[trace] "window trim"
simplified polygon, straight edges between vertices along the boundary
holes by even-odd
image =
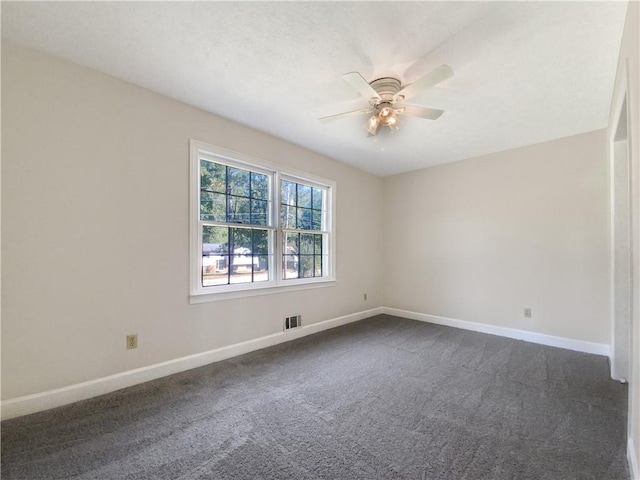
[[[336,217],[335,212],[336,182],[331,180],[217,146],[190,139],[190,206],[189,210],[190,220],[189,264],[190,304],[278,293],[331,286],[336,285]],[[264,225],[265,229],[270,231],[274,242],[272,263],[273,279],[268,281],[203,287],[200,280],[202,265],[200,225],[200,160],[202,156],[215,158],[219,162],[232,166],[236,166],[269,175],[271,179],[270,215],[273,220],[270,225]],[[313,278],[284,279],[282,273],[282,257],[283,231],[280,219],[280,179],[295,181],[326,189],[326,225],[328,229],[321,232],[327,234],[327,275]],[[320,233],[320,231],[309,230],[310,233]]]

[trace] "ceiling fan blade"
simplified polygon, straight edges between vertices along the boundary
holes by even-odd
[[[373,108],[366,108],[368,109],[364,109],[346,112],[338,114],[331,115],[319,118],[319,120],[328,120],[345,117],[361,115],[369,113],[373,113],[375,109]]]
[[[369,101],[372,98],[380,98],[378,93],[371,86],[362,76],[359,72],[350,72],[342,76],[343,80],[347,83]]]
[[[425,107],[410,105],[397,105],[393,108],[400,114],[415,117],[425,118],[426,119],[435,120],[439,118],[444,112],[444,110]]]
[[[422,77],[413,83],[408,85],[396,93],[393,97],[394,102],[400,98],[400,97],[409,98],[415,95],[424,89],[430,88],[443,81],[449,78],[453,75],[453,71],[449,65],[442,65],[441,66]]]

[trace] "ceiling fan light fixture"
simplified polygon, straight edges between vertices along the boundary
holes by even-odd
[[[378,114],[371,116],[367,122],[364,126],[364,127],[370,135],[376,135],[378,127],[379,127],[380,121],[377,115]]]
[[[380,122],[384,125],[388,125],[396,119],[395,113],[393,109],[390,105],[383,105],[378,111],[377,115]]]
[[[394,130],[398,130],[399,128],[399,121],[397,115],[396,116],[395,113],[389,118],[388,119],[386,124],[390,129]]]
[[[364,127],[370,135],[376,135],[380,125],[386,126],[393,130],[399,130],[399,119],[392,105],[384,103],[382,105],[378,106],[375,113],[368,120]]]

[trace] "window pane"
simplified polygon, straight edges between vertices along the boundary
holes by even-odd
[[[226,195],[219,193],[212,193],[205,191],[201,191],[200,212],[201,220],[209,221],[224,222],[226,221]]]
[[[314,234],[315,240],[315,254],[322,254],[323,250],[323,236],[318,234],[316,234],[315,236]]]
[[[281,205],[281,221],[283,228],[288,228],[292,229],[296,228],[296,208],[288,205]]]
[[[253,260],[254,256],[250,255],[231,255],[230,258],[231,261],[230,266],[230,284],[243,283],[247,283],[252,281]],[[257,257],[255,257],[256,264],[258,261]]]
[[[311,214],[312,210],[307,208],[297,208],[297,229],[306,229],[310,230],[312,227],[312,216]]]
[[[244,255],[251,254],[252,244],[252,230],[244,228],[232,228],[231,231],[232,236],[231,240],[231,244],[233,249],[232,253],[236,255],[242,254]]]
[[[217,254],[222,253],[228,253],[228,233],[229,229],[228,227],[212,226],[203,226],[203,254],[213,253]]]
[[[266,256],[260,256],[254,257],[253,270],[253,282],[264,281],[269,281],[269,257],[265,255]],[[254,260],[257,259],[257,262]]]
[[[228,257],[217,260],[211,260],[215,264],[212,266],[205,264],[202,265],[202,287],[211,287],[217,285],[229,285],[229,276],[227,272],[227,267]]]
[[[322,275],[322,256],[320,255],[315,255],[315,267],[314,276],[317,277],[321,277]]]
[[[255,200],[251,199],[251,216],[250,223],[257,225],[267,225],[268,215],[268,202],[261,200]]]
[[[314,235],[310,234],[301,234],[300,239],[300,254],[314,254]]]
[[[301,269],[301,278],[309,278],[313,277],[314,269],[314,255],[300,255]]]
[[[295,183],[283,180],[281,183],[281,203],[285,205],[289,205],[296,206],[296,185]]]
[[[248,171],[232,167],[228,167],[228,194],[249,197],[250,189],[250,175]]]
[[[257,199],[268,200],[269,176],[253,172],[251,172],[251,198]]]
[[[322,230],[322,212],[319,210],[312,210],[312,229],[315,230]]]
[[[299,233],[286,233],[285,231],[284,240],[285,244],[284,249],[284,254],[297,254],[299,251]]]
[[[301,184],[297,184],[297,207],[311,208],[311,195],[312,187],[305,185]]]
[[[250,200],[247,198],[228,196],[228,216],[227,221],[233,223],[245,223],[249,224],[251,219],[250,216]]]
[[[223,227],[203,226],[202,253],[202,285],[205,286],[228,284],[228,227]]]
[[[204,190],[225,193],[226,191],[226,166],[221,164],[216,163],[205,160],[200,160],[200,188]]]
[[[252,253],[255,255],[266,255],[269,253],[268,232],[267,230],[256,230],[258,229],[252,231],[253,242],[253,246]]]
[[[283,255],[283,277],[286,279],[298,278],[298,256],[294,255]]]
[[[312,197],[312,208],[316,210],[322,210],[323,208],[323,189],[313,188]]]

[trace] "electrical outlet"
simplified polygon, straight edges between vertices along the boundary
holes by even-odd
[[[524,311],[524,317],[527,318],[532,318],[532,309],[530,308],[525,308]]]
[[[364,293],[363,296],[364,301],[367,301],[367,293]]]
[[[133,349],[137,348],[138,344],[137,334],[133,334],[131,335],[127,335],[126,338],[126,348],[129,349]]]

